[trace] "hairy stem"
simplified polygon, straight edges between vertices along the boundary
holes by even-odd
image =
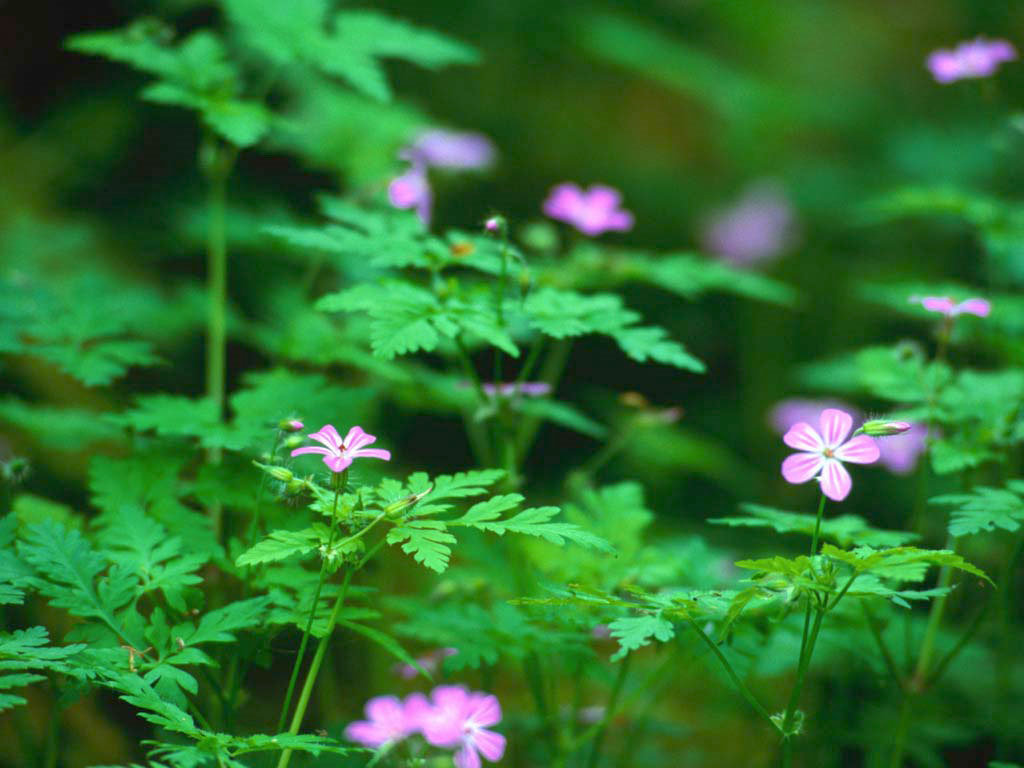
[[[697,634],[708,646],[717,658],[737,689],[754,710],[768,722],[771,723],[771,716],[743,682],[717,644],[705,632],[692,618],[687,620]]]
[[[338,501],[342,488],[341,484],[337,484],[335,491],[331,520],[331,528],[327,550],[324,555],[317,585],[310,610],[286,692],[276,731],[278,733],[282,732],[286,720],[297,679],[304,657],[309,638],[319,603],[320,595],[327,576],[327,570],[336,530]]]
[[[329,619],[325,633],[321,638],[307,674],[288,732],[293,735],[297,734],[301,726],[309,701],[314,686],[328,646],[346,597],[353,570],[347,569],[339,594]],[[287,749],[282,751],[276,768],[287,768],[293,750]]]

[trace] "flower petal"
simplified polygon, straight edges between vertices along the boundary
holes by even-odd
[[[345,455],[333,455],[324,457],[324,463],[334,472],[341,472],[347,469],[352,464],[352,458]]]
[[[376,748],[387,742],[390,737],[389,732],[377,724],[366,721],[355,721],[347,726],[344,732],[345,738],[349,740],[370,748]]]
[[[954,315],[964,313],[975,315],[979,317],[987,317],[991,311],[991,303],[985,299],[977,298],[972,298],[959,303],[953,310]]]
[[[405,718],[404,709],[401,701],[396,696],[379,696],[370,699],[365,705],[365,713],[370,720],[384,727],[391,728],[397,731],[404,731]]]
[[[501,734],[489,730],[481,729],[474,732],[471,737],[473,743],[488,761],[493,762],[498,762],[502,757],[506,747],[506,738]]]
[[[471,743],[467,743],[454,754],[454,765],[458,768],[481,768],[481,761],[478,753]]]
[[[951,314],[954,308],[954,302],[948,297],[922,297],[919,301],[926,310],[947,315]]]
[[[851,490],[852,482],[850,475],[840,462],[834,459],[828,459],[825,463],[821,476],[821,488],[825,496],[835,501],[843,501]]]
[[[837,448],[834,452],[835,459],[861,464],[869,464],[877,461],[880,455],[880,450],[874,439],[867,435],[858,435]]]
[[[330,448],[338,449],[341,444],[341,439],[339,434],[332,424],[324,425],[319,431],[306,435],[311,439],[315,440]]]
[[[825,448],[825,444],[818,432],[809,424],[805,422],[799,422],[790,427],[783,437],[785,444],[798,450],[812,452],[820,452]]]
[[[382,449],[359,449],[355,451],[347,451],[348,455],[352,458],[358,458],[367,457],[381,459],[386,461],[391,459],[391,455],[390,451]]]
[[[469,718],[475,726],[490,726],[500,722],[502,715],[500,704],[496,696],[490,695],[472,694],[470,701],[470,705]]]
[[[827,448],[834,449],[841,445],[851,430],[853,421],[852,416],[844,411],[834,408],[824,409],[820,417],[821,434]]]
[[[793,484],[798,484],[806,482],[816,476],[826,461],[821,455],[812,453],[799,453],[788,456],[782,463],[781,472],[786,481]]]
[[[377,438],[367,433],[359,426],[353,426],[348,432],[344,440],[344,444],[347,449],[351,451],[359,448],[365,445],[369,445],[375,442]]]
[[[316,446],[307,446],[295,449],[289,454],[293,457],[306,454],[322,454],[328,456],[333,456],[337,454],[337,451],[327,448]]]

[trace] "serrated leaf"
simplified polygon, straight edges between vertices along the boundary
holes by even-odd
[[[653,639],[662,642],[668,642],[676,635],[672,623],[658,615],[642,615],[619,618],[609,624],[610,633],[619,643],[619,650],[610,658],[613,662],[622,659],[630,652],[649,645]]]
[[[263,540],[241,554],[236,560],[236,565],[242,567],[283,560],[294,556],[307,554],[315,549],[320,539],[319,534],[310,527],[301,531],[279,530],[273,531]]]
[[[411,520],[393,528],[388,532],[386,540],[389,545],[401,544],[402,551],[413,556],[415,561],[439,573],[443,572],[447,569],[451,553],[451,545],[457,542],[456,538],[447,532],[445,523],[435,520]]]
[[[947,494],[930,499],[930,503],[955,507],[951,514],[948,530],[952,536],[959,537],[999,529],[1010,531],[1017,531],[1024,520],[1024,498],[1010,489],[997,489],[979,486],[964,494]]]

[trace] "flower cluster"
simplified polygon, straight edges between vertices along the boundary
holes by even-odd
[[[389,200],[393,206],[403,209],[414,209],[424,225],[429,225],[432,213],[433,197],[428,178],[428,169],[435,168],[454,170],[469,170],[485,168],[493,162],[495,152],[493,145],[488,138],[480,134],[451,132],[442,130],[432,130],[423,133],[410,145],[401,151],[399,157],[410,164],[408,170],[390,183],[388,190]]]
[[[339,473],[347,469],[355,459],[365,457],[390,460],[391,454],[386,450],[365,448],[375,442],[377,438],[363,431],[361,427],[355,426],[350,429],[343,441],[333,425],[327,424],[318,431],[307,436],[322,446],[309,446],[297,448],[290,453],[292,457],[307,454],[322,454],[324,463],[334,472]]]
[[[1001,63],[1017,59],[1017,53],[1013,45],[1005,40],[989,40],[979,37],[974,40],[962,42],[952,50],[940,49],[933,52],[927,58],[926,65],[936,81],[941,84],[947,84],[964,79],[973,79],[991,76],[997,71]]]
[[[367,719],[350,723],[344,734],[349,740],[375,749],[392,744],[418,734],[430,745],[444,749],[453,749],[455,768],[481,768],[481,754],[488,762],[496,762],[502,758],[506,745],[505,737],[488,728],[500,722],[502,715],[498,699],[493,695],[470,691],[462,686],[443,685],[435,688],[428,697],[421,693],[413,693],[403,699],[392,696],[376,697],[367,702],[364,709]]]

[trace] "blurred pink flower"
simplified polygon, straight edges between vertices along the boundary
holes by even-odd
[[[786,481],[795,484],[803,483],[813,479],[818,479],[825,496],[835,501],[842,501],[850,492],[852,485],[851,477],[841,462],[866,464],[876,462],[879,457],[879,448],[871,437],[860,435],[847,440],[854,420],[850,414],[838,409],[830,408],[822,412],[820,418],[820,433],[806,422],[798,422],[787,431],[783,438],[786,445],[801,451],[786,458],[782,463],[781,472]]]
[[[375,442],[377,438],[364,432],[361,427],[355,426],[350,429],[343,441],[335,428],[328,423],[317,432],[309,434],[308,437],[320,443],[324,447],[310,446],[298,448],[291,452],[292,457],[307,454],[322,454],[324,463],[334,472],[341,472],[347,469],[355,459],[365,457],[390,460],[391,454],[388,450],[364,448]]]
[[[369,699],[364,708],[367,720],[353,722],[346,727],[344,734],[347,739],[374,749],[386,744],[401,740],[419,731],[423,714],[430,706],[423,694],[413,693],[403,701],[394,696],[382,696]]]
[[[428,743],[445,748],[457,748],[454,758],[455,768],[481,768],[480,754],[490,762],[497,762],[503,756],[506,745],[505,737],[487,728],[500,722],[502,715],[498,699],[492,695],[470,691],[461,686],[438,686],[431,694],[432,707],[424,716],[421,722],[421,730]]]
[[[918,424],[912,424],[905,432],[881,439],[877,441],[880,454],[880,463],[893,473],[902,475],[908,474],[914,470],[920,456],[926,448],[928,431],[924,425]]]
[[[963,79],[988,77],[995,73],[1002,62],[1016,60],[1017,53],[1013,45],[1004,39],[989,40],[979,37],[974,40],[962,42],[953,50],[941,49],[931,52],[926,61],[927,67],[936,81],[941,84],[947,84]]]
[[[991,311],[991,304],[988,300],[975,297],[956,303],[948,296],[938,297],[930,296],[926,297],[912,296],[908,300],[913,303],[920,303],[926,310],[942,314],[948,317],[954,317],[961,314],[971,314],[980,317],[987,317]]]
[[[608,231],[628,231],[633,227],[634,218],[632,213],[619,207],[622,199],[618,190],[606,185],[594,185],[585,190],[576,184],[567,182],[554,186],[543,204],[543,211],[548,217],[568,223],[584,234],[594,237]]]
[[[428,167],[462,170],[485,168],[493,162],[495,154],[494,145],[487,137],[479,133],[463,132],[455,132],[439,129],[433,129],[420,134],[410,146],[402,152],[402,157],[413,162],[419,162]]]
[[[389,201],[394,207],[402,209],[414,209],[425,226],[429,226],[432,214],[433,196],[428,177],[428,168],[439,168],[453,170],[472,170],[486,167],[492,163],[495,154],[494,147],[490,140],[481,134],[449,131],[437,129],[421,133],[414,142],[399,153],[400,158],[410,163],[408,170],[391,181],[388,190]]]
[[[549,394],[551,390],[551,386],[545,382],[508,382],[498,383],[486,382],[481,385],[485,393],[492,397],[499,395],[507,397],[519,394],[530,397],[540,397]]]
[[[731,207],[712,212],[705,223],[702,235],[703,247],[708,251],[737,266],[748,266],[773,259],[795,243],[796,235],[796,223],[793,208],[780,186],[772,182],[762,181],[750,185],[739,200]]]
[[[774,430],[782,437],[792,426],[799,422],[816,423],[824,410],[830,408],[842,410],[856,416],[856,409],[843,401],[831,399],[825,400],[818,400],[798,398],[790,398],[777,403],[770,412],[769,420]]]

